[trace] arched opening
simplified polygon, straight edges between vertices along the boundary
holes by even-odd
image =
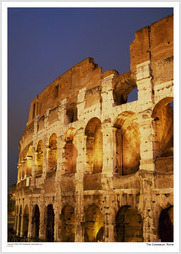
[[[42,140],[40,140],[37,145],[37,147],[35,155],[35,175],[40,175],[42,174],[43,166],[43,144]]]
[[[170,206],[169,208],[163,209],[160,215],[159,222],[159,235],[162,242],[173,242],[173,206]]]
[[[76,164],[77,154],[78,156],[77,150],[75,146],[74,141],[75,130],[74,128],[70,128],[65,134],[65,142],[66,142],[64,147],[63,158],[64,159],[63,164],[64,173],[66,174],[75,173],[76,171]]]
[[[34,209],[32,210],[34,210],[32,220],[32,236],[34,239],[38,239],[39,238],[39,234],[40,218],[40,213],[38,205],[35,205]]]
[[[97,118],[92,118],[88,123],[85,130],[85,134],[87,137],[86,143],[87,161],[88,166],[89,164],[90,172],[93,173],[97,173],[102,172],[103,158],[103,137],[102,133],[101,124],[100,120]]]
[[[116,106],[130,102],[138,99],[138,94],[135,80],[134,80],[130,77],[130,73],[126,73],[122,75],[120,75],[115,79],[114,83],[113,93],[114,105]]]
[[[168,157],[173,156],[173,102],[173,98],[171,97],[167,97],[160,101],[155,107],[153,111],[152,117],[153,119],[153,126],[155,134],[155,138],[154,147],[155,158]]]
[[[87,210],[86,212],[85,219],[85,233],[84,238],[85,242],[103,242],[104,240],[104,221],[103,216],[99,208],[95,205],[91,205]]]
[[[32,172],[32,146],[30,145],[27,153],[26,162],[26,176],[31,176]]]
[[[62,241],[65,242],[73,242],[75,241],[75,237],[76,223],[74,210],[72,206],[66,205],[62,210]]]
[[[57,137],[55,133],[53,134],[52,134],[49,140],[49,146],[48,161],[48,170],[49,172],[54,171],[56,170],[57,166]]]
[[[27,205],[26,205],[24,210],[23,221],[23,235],[26,239],[28,236],[28,232],[29,218],[29,210]]]
[[[116,217],[115,236],[115,241],[118,242],[143,242],[143,223],[141,215],[138,212],[136,208],[132,208],[128,206],[123,206],[125,207],[120,208],[118,212],[117,213]]]
[[[77,108],[75,103],[71,103],[73,104],[69,105],[66,111],[66,116],[65,121],[67,124],[77,121]]]
[[[127,175],[135,173],[139,169],[140,161],[140,135],[139,126],[137,120],[136,114],[131,112],[124,112],[118,116],[114,124],[115,131],[114,132],[114,137],[115,141],[114,142],[115,146],[114,163],[114,169],[115,173],[117,173],[121,175]]]
[[[46,207],[46,240],[49,242],[53,242],[54,240],[54,213],[53,206],[54,205],[50,204]]]

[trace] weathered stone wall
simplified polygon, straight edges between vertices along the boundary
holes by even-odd
[[[173,241],[173,111],[171,103],[173,99],[173,30],[172,21],[173,17],[169,16],[151,25],[136,32],[136,37],[130,47],[131,59],[131,71],[121,75],[112,69],[103,73],[90,57],[86,59],[69,70],[54,81],[38,96],[31,103],[28,123],[19,145],[20,151],[16,192],[16,213],[15,228],[17,235],[49,241],[103,241],[107,242],[122,241],[149,241],[162,240]],[[137,86],[138,92],[138,101],[127,102],[128,94]]]

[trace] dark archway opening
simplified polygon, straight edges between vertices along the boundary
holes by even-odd
[[[132,208],[128,206],[123,206],[125,207],[120,208],[116,216],[115,236],[116,243],[117,242],[143,242],[143,224],[141,215],[138,212],[136,208]]]
[[[34,211],[33,222],[33,235],[32,235],[34,239],[38,239],[39,237],[39,232],[40,218],[40,214],[38,205],[35,205]]]
[[[159,235],[162,242],[173,242],[173,206],[170,206],[169,208],[163,209],[160,215],[159,222]]]
[[[66,205],[62,210],[62,241],[65,242],[74,242],[75,240],[75,234],[76,226],[75,215],[74,210],[72,206]]]
[[[52,206],[51,204],[47,206],[46,211],[46,216],[47,220],[46,227],[46,240],[49,242],[53,242],[54,240],[54,215],[53,204]]]

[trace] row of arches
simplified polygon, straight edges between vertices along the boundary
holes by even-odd
[[[115,218],[114,227],[114,242],[144,242],[143,231],[143,220],[141,215],[135,207],[134,208],[126,205],[127,206],[120,207],[116,214]],[[85,212],[85,222],[81,225],[83,225],[83,236],[85,242],[105,242],[105,227],[103,214],[98,206],[92,203]],[[17,210],[16,223],[15,227],[18,234],[20,234],[21,228],[21,223],[23,223],[23,237],[28,238],[29,222],[32,223],[31,238],[38,240],[40,236],[40,210],[38,204],[33,207],[32,219],[30,216],[28,206],[25,207],[23,217],[22,216],[22,206],[20,206],[20,211]],[[67,205],[63,207],[59,220],[61,222],[58,224],[61,229],[60,238],[62,242],[74,242],[76,233],[76,225],[77,225],[75,212],[73,206]],[[158,233],[159,237],[162,242],[173,242],[173,206],[169,206],[168,208],[162,210],[160,214],[158,225]],[[55,215],[53,205],[49,204],[45,209],[44,221],[45,223],[45,240],[50,242],[55,241],[54,231],[55,223]]]
[[[114,150],[114,172],[123,175],[133,174],[139,169],[140,161],[140,128],[138,123],[138,119],[135,113],[128,111],[119,114],[112,126]],[[154,131],[154,158],[173,156],[173,109],[171,104],[172,98],[165,98],[156,105],[153,111],[152,118],[152,123]],[[101,122],[96,116],[88,121],[85,129],[86,147],[86,168],[89,173],[97,173],[102,172],[103,162],[103,134]],[[44,152],[45,144],[44,146],[42,139],[38,142],[35,153],[35,175],[41,175],[43,170],[43,162],[46,156],[47,163],[45,160],[47,167],[47,172],[54,172],[57,168],[57,160],[58,156],[57,141],[57,136],[54,132],[50,137],[47,152],[47,156]],[[62,167],[65,174],[74,173],[76,172],[76,162],[78,153],[74,139],[76,132],[75,128],[70,128],[65,134],[65,140],[62,157],[63,156]],[[31,175],[32,163],[32,146],[30,146],[27,153],[26,159],[21,161],[19,164],[18,179],[23,179],[26,173],[26,176]]]

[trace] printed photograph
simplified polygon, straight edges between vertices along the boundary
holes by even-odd
[[[174,169],[173,164],[174,146],[173,142],[174,132],[173,118],[174,112],[174,52],[173,25],[174,13],[173,8],[146,7],[142,8],[78,8],[30,8],[8,7],[8,14],[8,214],[8,242],[68,242],[76,243],[89,242],[130,243],[137,242],[144,243],[159,242],[174,243]]]

